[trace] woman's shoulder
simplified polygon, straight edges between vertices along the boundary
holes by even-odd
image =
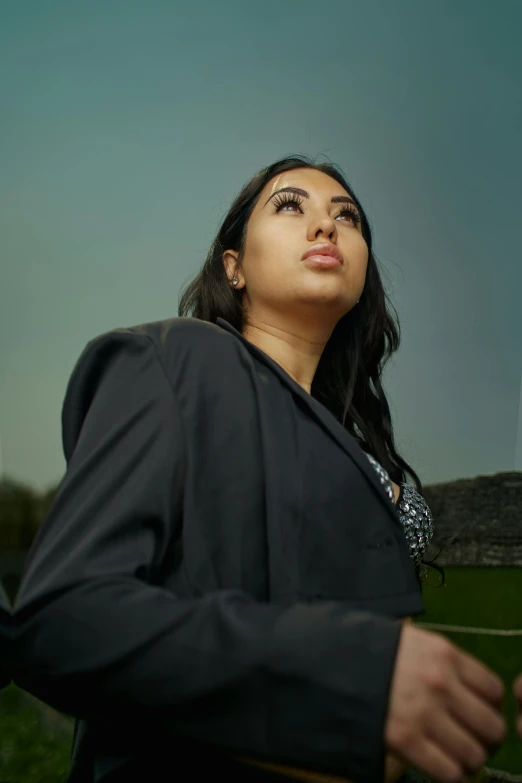
[[[97,345],[107,342],[139,341],[143,338],[147,338],[159,346],[167,347],[171,344],[176,345],[184,345],[211,340],[224,332],[215,324],[194,318],[184,317],[172,317],[172,318],[142,323],[124,327],[116,327],[98,334],[89,341],[87,345]]]
[[[175,317],[167,319],[115,328],[97,335],[88,342],[78,358],[73,375],[82,376],[87,372],[91,378],[105,371],[118,358],[123,361],[141,364],[148,356],[153,361],[159,362],[172,383],[176,386],[180,383],[197,382],[203,376],[207,378],[231,373],[243,366],[239,356],[243,354],[241,342],[228,332],[215,324],[194,318]]]
[[[240,376],[237,369],[242,364],[233,359],[234,343],[241,344],[215,324],[190,318],[171,318],[127,327],[114,328],[99,334],[87,342],[75,363],[68,381],[62,407],[62,422],[67,442],[66,453],[70,451],[86,413],[97,395],[116,401],[130,395],[152,405],[159,404],[165,393],[180,392],[191,399],[222,382],[236,381]]]
[[[181,359],[187,354],[202,349],[207,356],[209,348],[218,350],[220,346],[226,347],[237,342],[232,336],[215,324],[195,318],[183,317],[173,317],[171,318],[124,327],[118,327],[98,334],[88,341],[83,353],[103,353],[115,349],[119,346],[124,348],[128,346],[131,350],[137,346],[151,344],[157,351],[161,359],[167,360],[174,355]]]

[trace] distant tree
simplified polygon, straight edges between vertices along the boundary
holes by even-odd
[[[39,499],[40,506],[39,513],[40,518],[39,525],[41,524],[49,512],[59,491],[60,481],[59,483],[49,488],[43,493],[41,495]]]
[[[17,549],[28,550],[36,533],[48,513],[55,499],[59,485],[54,486],[41,493],[28,485],[4,476],[0,481],[0,550]]]

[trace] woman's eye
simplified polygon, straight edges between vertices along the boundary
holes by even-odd
[[[291,205],[299,208],[300,204],[297,200],[289,199],[290,200],[285,200],[277,204],[277,206],[276,211],[279,212],[284,207]]]
[[[354,225],[357,226],[360,222],[360,216],[355,211],[348,209],[343,209],[339,214],[339,216],[345,216],[352,220]]]
[[[280,212],[284,207],[291,206],[298,208],[300,210],[302,202],[301,200],[290,198],[285,198],[277,201],[276,204],[276,212]],[[349,218],[356,227],[360,222],[360,215],[352,209],[347,208],[342,210],[336,217],[341,217],[341,216]]]

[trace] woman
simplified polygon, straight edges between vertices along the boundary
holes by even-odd
[[[19,646],[15,678],[21,686],[63,711],[78,717],[69,781],[158,780],[162,766],[169,764],[169,779],[182,769],[197,780],[208,774],[226,774],[228,780],[283,779],[323,780],[328,775],[391,783],[402,776],[407,766],[384,748],[383,731],[392,670],[403,620],[423,611],[418,575],[419,562],[433,531],[419,478],[395,450],[389,407],[380,381],[384,363],[400,344],[372,252],[371,232],[363,209],[338,170],[299,157],[283,159],[255,176],[235,199],[200,273],[180,301],[180,318],[113,331],[89,342],[72,373],[62,410],[63,440],[67,470],[56,499],[30,553],[16,611]],[[413,476],[419,492],[404,483],[406,472]]]

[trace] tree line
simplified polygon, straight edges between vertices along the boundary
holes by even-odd
[[[15,480],[5,476],[0,481],[0,551],[13,550],[28,550],[37,531],[50,510],[59,489],[60,482],[43,491],[39,491],[27,484]]]

